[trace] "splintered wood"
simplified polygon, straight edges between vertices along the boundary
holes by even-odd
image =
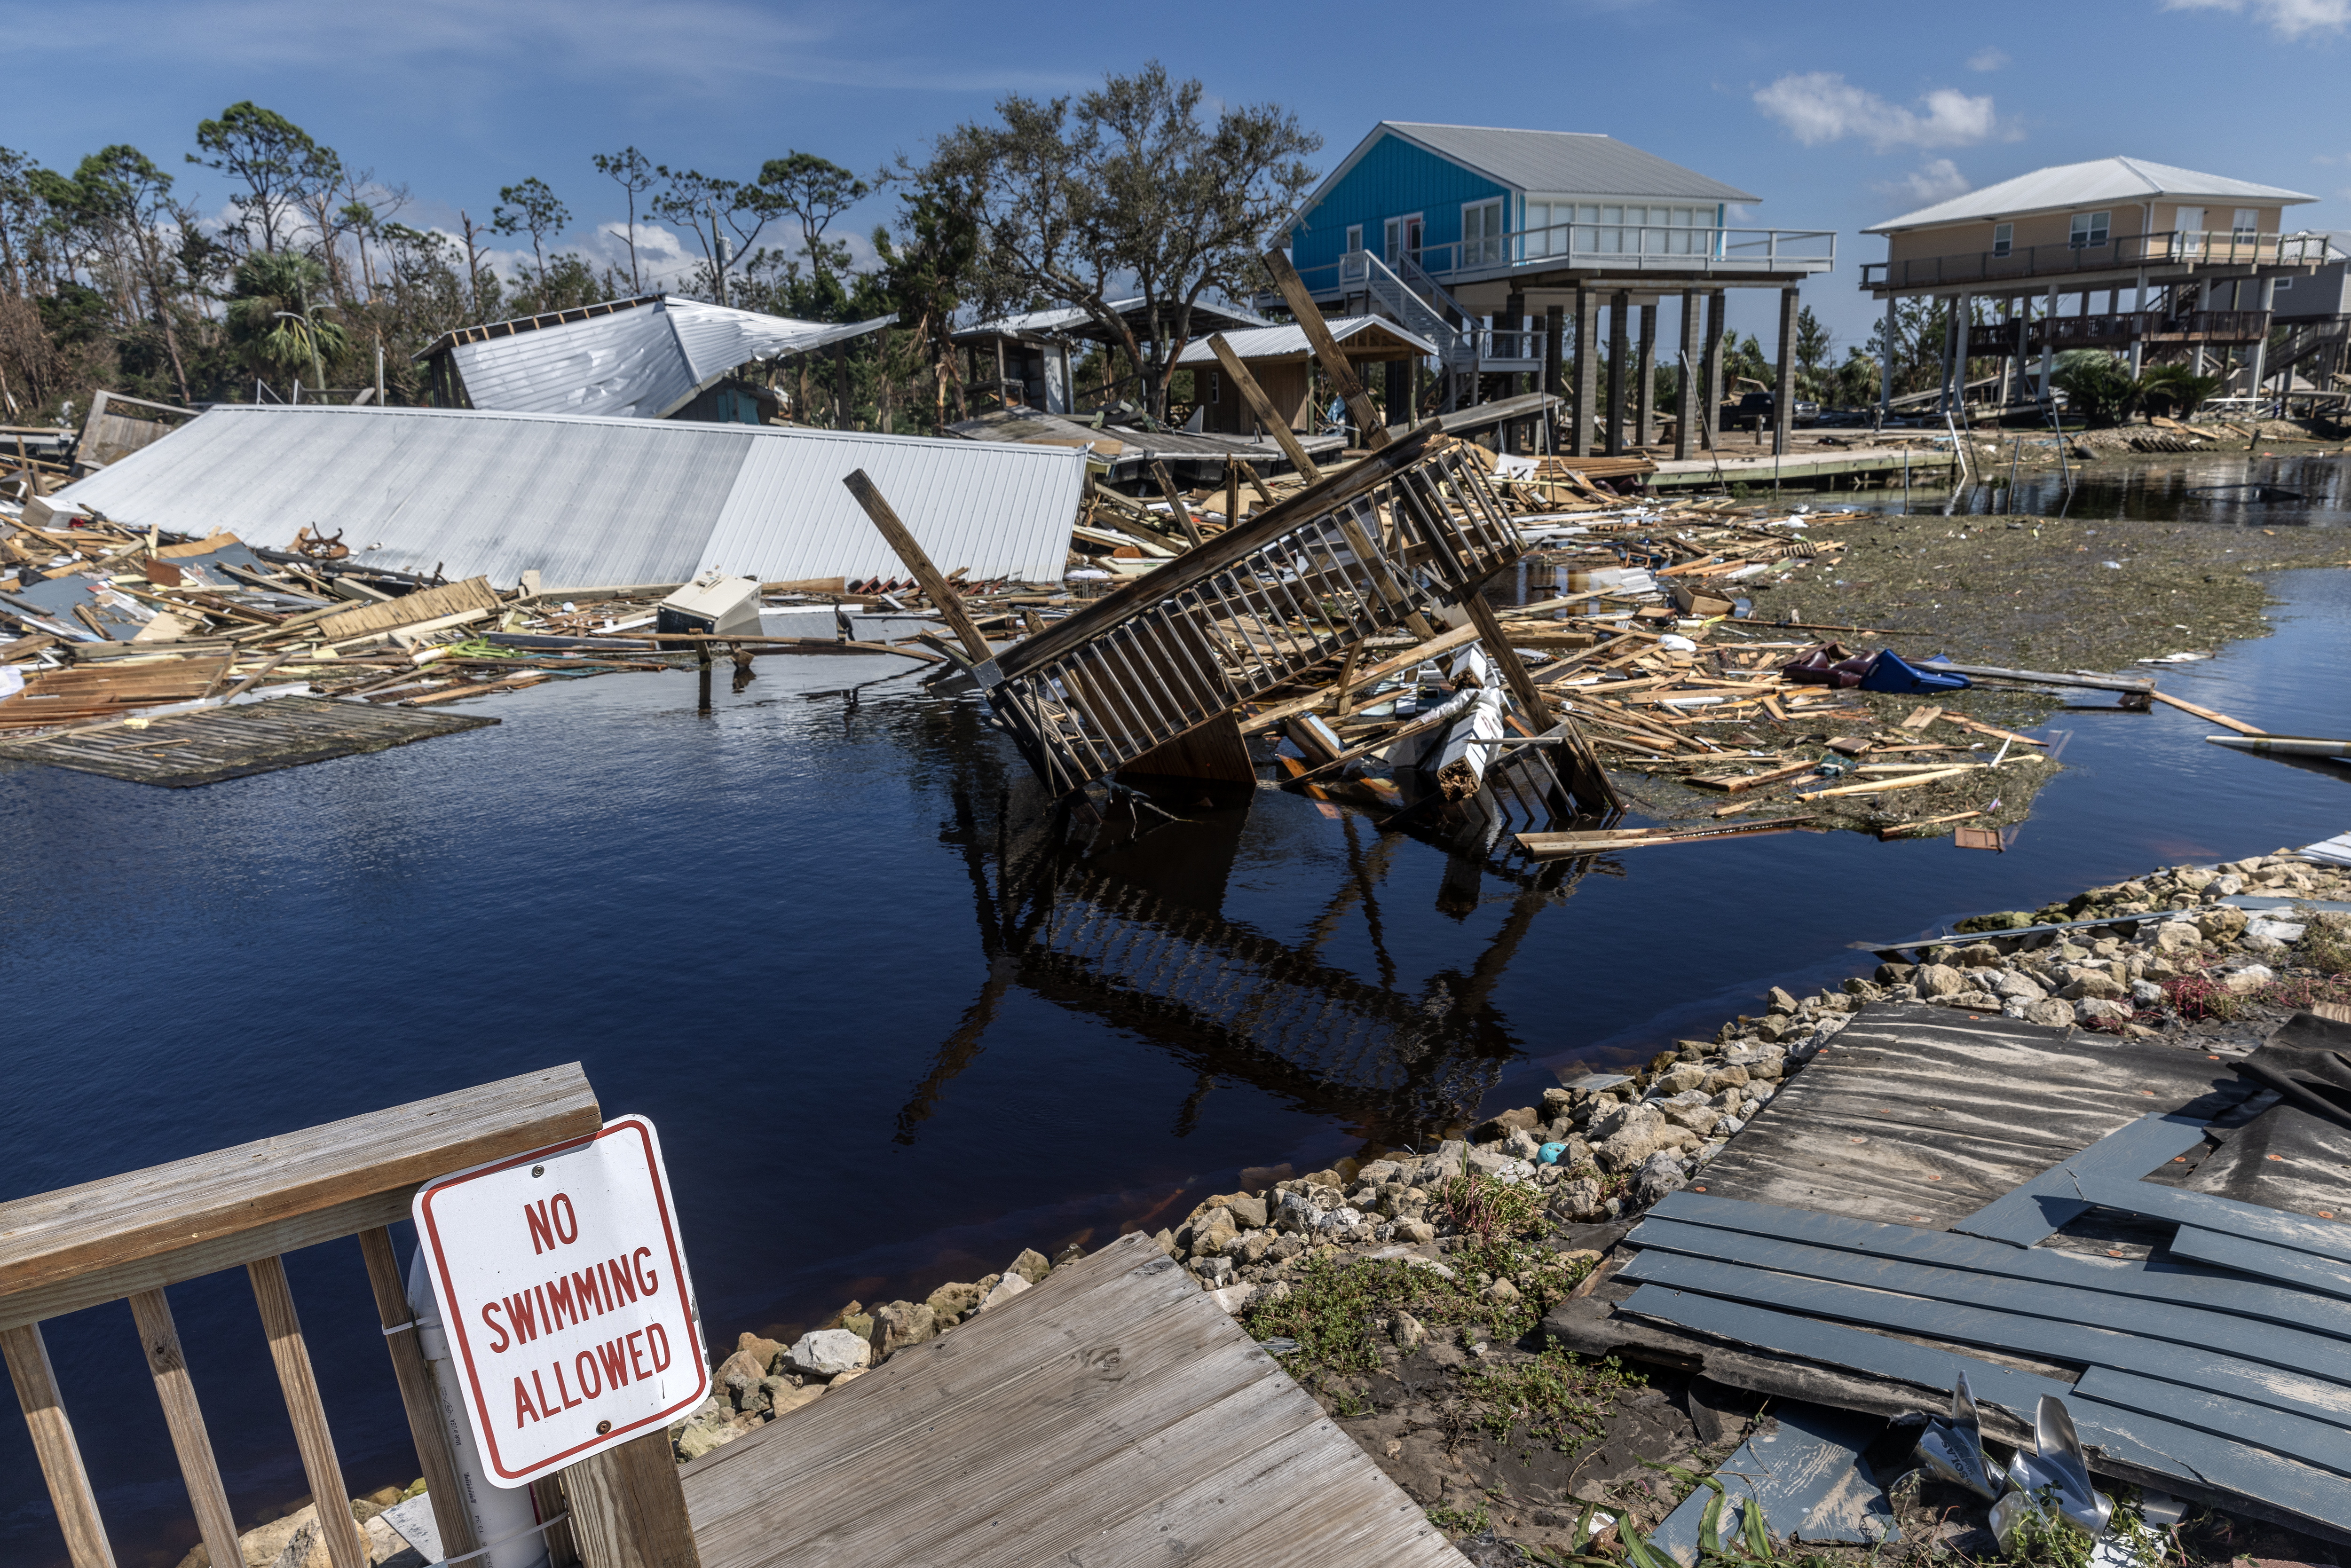
[[[79,732],[75,731],[0,743],[0,758],[34,761],[141,783],[183,788],[376,750],[499,723],[494,716],[427,713],[291,695],[233,707],[199,709]]]

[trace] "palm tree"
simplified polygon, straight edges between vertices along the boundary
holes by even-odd
[[[324,359],[341,355],[349,341],[345,328],[321,317],[334,306],[312,301],[326,287],[325,270],[314,258],[297,253],[281,251],[251,255],[236,268],[226,310],[229,338],[256,373],[298,372],[306,366],[313,371],[314,384],[325,385]]]

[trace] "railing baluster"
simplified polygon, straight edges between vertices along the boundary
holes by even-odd
[[[133,1295],[129,1301],[183,1473],[201,1537],[214,1563],[236,1563],[242,1561],[237,1531],[165,1294],[160,1288]]]
[[[376,1303],[445,1557],[472,1552],[479,1545],[457,1476],[431,1373],[420,1343],[389,1230],[380,1227],[361,1232],[359,1238]]]
[[[350,1502],[281,1258],[273,1257],[250,1262],[246,1266],[286,1401],[305,1473],[317,1508],[317,1517],[334,1568],[369,1568],[369,1554],[350,1511]]]
[[[114,1560],[68,1418],[59,1396],[46,1344],[37,1323],[0,1330],[0,1346],[24,1412],[74,1568],[114,1568]]]

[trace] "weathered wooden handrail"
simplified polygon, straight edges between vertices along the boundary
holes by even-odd
[[[242,1264],[250,1277],[334,1568],[366,1568],[369,1553],[342,1499],[348,1496],[280,1256],[290,1249],[359,1235],[383,1327],[392,1332],[411,1320],[387,1226],[406,1217],[413,1191],[432,1176],[595,1133],[602,1120],[592,1089],[576,1062],[0,1205],[0,1341],[74,1568],[113,1568],[114,1559],[50,1364],[39,1321],[128,1296],[204,1540],[215,1564],[242,1561],[216,1464],[163,1291],[166,1285]],[[414,1333],[387,1332],[386,1338],[446,1554],[470,1552],[477,1546]]]

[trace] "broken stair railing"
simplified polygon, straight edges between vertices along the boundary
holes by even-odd
[[[1064,794],[1099,779],[1434,605],[1461,599],[1520,556],[1522,547],[1472,452],[1438,436],[1433,423],[980,664],[974,672],[992,707],[1050,789]]]

